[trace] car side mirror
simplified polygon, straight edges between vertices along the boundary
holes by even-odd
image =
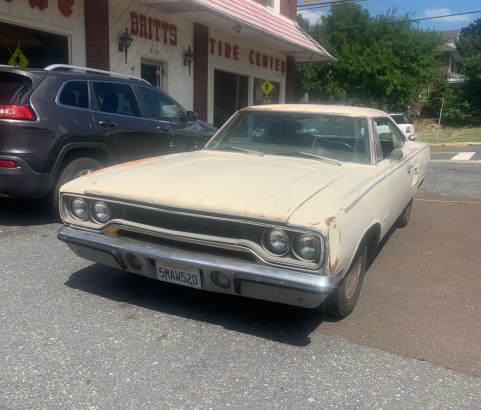
[[[390,159],[393,161],[398,161],[402,159],[403,157],[403,151],[400,149],[395,149],[391,152],[390,157]]]
[[[198,118],[196,113],[192,111],[187,111],[187,121],[189,122],[193,122],[197,120]]]

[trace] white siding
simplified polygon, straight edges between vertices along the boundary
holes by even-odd
[[[188,67],[183,67],[183,55],[189,46],[193,47],[193,24],[170,15],[158,12],[154,9],[134,3],[129,0],[109,0],[110,61],[110,70],[121,73],[140,77],[142,60],[152,63],[162,63],[165,72],[164,81],[164,90],[181,104],[185,109],[193,110],[193,78],[191,66],[191,77],[188,73]],[[137,36],[133,36],[133,41],[128,51],[128,62],[125,64],[125,54],[118,51],[118,39],[121,33],[127,28],[131,31],[131,12],[177,26],[177,45],[166,44],[162,41],[151,40]]]
[[[36,29],[56,34],[64,35],[69,38],[69,45],[70,53],[69,60],[71,64],[76,65],[85,66],[86,62],[85,39],[85,29],[84,0],[76,0],[72,7],[73,13],[68,17],[63,16],[58,8],[58,2],[49,0],[48,7],[43,10],[31,7],[28,0],[14,0],[10,2],[0,1],[0,24],[2,22]]]

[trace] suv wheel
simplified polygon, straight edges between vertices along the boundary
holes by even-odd
[[[66,164],[59,174],[52,195],[53,208],[56,215],[59,215],[59,191],[61,186],[70,181],[81,176],[88,174],[88,173],[99,169],[103,167],[101,163],[91,158],[78,158]]]

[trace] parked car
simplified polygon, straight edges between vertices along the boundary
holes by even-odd
[[[409,219],[414,195],[424,179],[429,153],[429,145],[407,140],[387,113],[372,109],[343,106],[299,105],[252,106],[238,111],[202,150],[158,157],[116,166],[76,179],[61,187],[60,208],[64,225],[57,234],[78,256],[106,265],[162,281],[203,290],[266,300],[321,310],[339,318],[345,317],[353,310],[360,293],[367,262],[393,225],[405,226]]]
[[[390,115],[404,134],[409,140],[416,140],[417,136],[415,132],[415,127],[414,123],[411,119],[406,113],[400,112],[396,112],[394,113],[390,113]]]
[[[199,149],[212,137],[215,128],[206,123],[198,120],[193,112],[186,111],[170,97],[144,80],[104,71],[61,65],[55,65],[42,69],[30,69],[0,66],[0,197],[38,198],[49,197],[54,207],[58,208],[58,189],[64,183],[80,175],[112,164],[159,154]]]

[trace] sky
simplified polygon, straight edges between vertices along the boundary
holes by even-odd
[[[362,7],[368,10],[371,17],[374,17],[380,14],[384,14],[390,9],[396,8],[398,16],[403,16],[407,13],[412,14],[412,19],[424,19],[419,21],[420,29],[433,29],[441,31],[448,30],[455,30],[467,26],[472,23],[477,19],[481,19],[481,1],[477,0],[354,0]],[[329,13],[329,6],[310,8],[317,4],[325,3],[330,4],[337,0],[298,0],[298,12],[308,19],[311,23],[315,24],[321,15]],[[309,9],[301,7],[303,5],[309,5]],[[450,16],[434,19],[431,17]]]

